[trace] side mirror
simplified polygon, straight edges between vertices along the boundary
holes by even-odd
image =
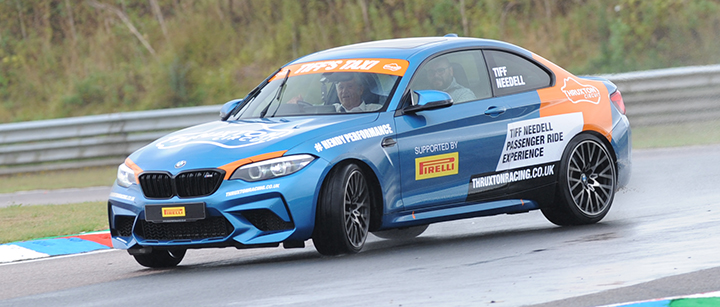
[[[417,101],[417,103],[413,105],[406,107],[403,111],[406,113],[414,113],[422,111],[430,110],[448,107],[452,105],[453,103],[452,97],[447,93],[442,91],[432,90],[419,90],[412,93],[417,96],[417,98],[413,97],[413,101]]]
[[[221,107],[220,114],[220,120],[223,121],[227,120],[230,115],[237,105],[238,105],[244,100],[242,99],[236,99],[227,102]]]

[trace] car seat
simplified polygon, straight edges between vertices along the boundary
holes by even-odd
[[[457,83],[463,86],[463,87],[470,88],[470,86],[465,71],[460,64],[456,63],[450,63],[450,64],[453,69],[454,76]]]

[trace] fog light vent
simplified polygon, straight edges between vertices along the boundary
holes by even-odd
[[[271,211],[266,209],[260,209],[254,210],[243,211],[242,214],[245,218],[257,228],[262,231],[275,231],[293,229],[294,227],[294,223],[285,221]]]

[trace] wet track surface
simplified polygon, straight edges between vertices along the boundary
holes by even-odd
[[[310,246],[297,250],[271,249],[239,250],[229,249],[190,250],[179,268],[168,270],[152,270],[141,267],[123,250],[0,265],[0,306],[125,306],[139,302],[150,305],[283,306],[449,306],[462,305],[485,306],[521,306],[557,301],[544,306],[591,306],[668,296],[720,290],[720,187],[720,146],[635,151],[631,185],[619,192],[609,214],[601,223],[589,226],[560,228],[548,223],[540,212],[472,219],[431,225],[425,234],[411,241],[385,241],[371,237],[365,249],[358,256],[322,257]]]

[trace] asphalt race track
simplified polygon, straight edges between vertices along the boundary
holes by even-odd
[[[537,304],[541,306],[595,306],[639,300],[720,290],[720,145],[635,151],[631,184],[618,194],[608,216],[599,224],[580,227],[562,228],[549,224],[539,211],[511,216],[507,215],[434,224],[421,237],[407,241],[386,241],[371,237],[363,252],[355,256],[321,257],[309,243],[305,249],[286,250],[281,248],[245,250],[226,249],[190,250],[178,269],[152,270],[141,267],[125,252],[116,250],[0,265],[0,306],[126,306],[130,305],[229,306],[519,306]]]

